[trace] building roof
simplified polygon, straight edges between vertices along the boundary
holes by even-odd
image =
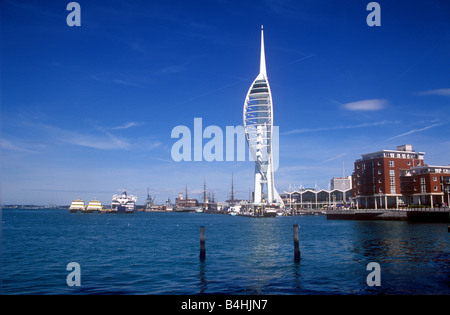
[[[367,160],[377,158],[384,158],[382,157],[390,158],[394,158],[417,159],[422,159],[425,154],[425,152],[416,152],[413,150],[411,145],[399,145],[401,146],[397,146],[397,150],[383,150],[370,153],[362,154],[362,159],[357,160],[355,161]]]
[[[431,165],[422,165],[424,166],[419,166],[413,167],[410,169],[414,174],[418,174],[437,173],[450,174],[450,165],[445,166]]]

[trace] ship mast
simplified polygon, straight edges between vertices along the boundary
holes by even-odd
[[[233,174],[232,172],[232,176],[231,191],[231,205],[234,206],[234,181]]]
[[[204,189],[203,193],[204,205],[204,209],[208,208],[207,207],[207,198],[206,185],[206,181],[204,178]]]

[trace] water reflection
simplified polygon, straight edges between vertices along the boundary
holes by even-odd
[[[352,260],[363,260],[366,264],[370,262],[378,262],[381,266],[383,282],[383,293],[394,294],[400,293],[407,294],[424,290],[428,292],[448,292],[450,275],[450,256],[448,239],[441,237],[442,232],[439,225],[419,224],[413,224],[406,222],[383,222],[362,221],[355,222],[351,240],[351,246]]]
[[[293,269],[293,289],[296,291],[300,292],[302,288],[300,278],[300,264],[299,262],[295,262],[294,261],[292,271]]]
[[[199,281],[199,293],[202,294],[206,293],[208,287],[206,278],[205,265],[206,264],[205,259],[200,259],[199,264],[199,276],[198,274]]]
[[[358,222],[355,226],[355,232],[353,237],[352,247],[351,251],[358,256],[361,256],[373,261],[383,261],[393,263],[421,263],[432,259],[435,255],[444,251],[448,251],[448,242],[443,242],[430,233],[430,229],[419,225],[415,226],[404,222],[367,222]]]

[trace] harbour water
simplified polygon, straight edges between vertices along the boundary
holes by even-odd
[[[140,294],[163,295],[226,294],[241,295],[274,294],[278,295],[331,294],[450,294],[450,236],[446,224],[411,223],[403,221],[328,221],[325,216],[307,216],[260,218],[193,213],[160,213],[138,212],[131,214],[71,213],[67,210],[38,210],[4,209],[2,213],[2,237],[1,262],[2,294]],[[366,279],[369,273],[366,268],[371,261],[380,264],[381,286],[368,286]],[[71,261],[80,264],[80,286],[67,286],[66,279],[70,272],[66,268]],[[294,263],[293,242],[293,224],[299,224],[301,263]],[[206,260],[199,260],[199,244],[200,226],[206,226]]]

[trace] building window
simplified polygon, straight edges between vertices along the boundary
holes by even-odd
[[[379,193],[382,193],[383,191],[381,187],[379,189]]]
[[[382,173],[382,171],[380,170],[378,170],[378,174],[381,175]]]
[[[433,181],[437,181],[437,177],[435,175],[433,178]]]
[[[394,167],[394,161],[391,161],[390,159],[389,163],[389,167]]]
[[[423,176],[420,180],[421,186],[421,193],[426,193],[426,181],[424,177]]]
[[[378,183],[382,183],[382,179],[380,179],[382,178],[378,179]]]
[[[407,165],[410,166],[411,164],[410,160],[409,162],[408,160]]]
[[[434,186],[434,191],[437,191],[438,189],[438,187],[436,186]]]
[[[391,194],[395,194],[396,193],[395,176],[395,170],[390,170],[390,192]]]

